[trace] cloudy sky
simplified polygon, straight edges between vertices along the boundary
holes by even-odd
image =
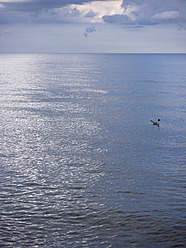
[[[101,0],[97,1],[79,0],[0,0],[0,52],[33,53],[31,52],[43,53],[114,53],[186,53],[186,0]]]

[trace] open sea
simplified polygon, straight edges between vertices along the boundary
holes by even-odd
[[[60,248],[86,247],[97,248],[161,247],[165,248],[178,247],[186,247],[186,55],[181,54],[23,54],[0,54],[0,220],[0,247],[23,248],[29,247]],[[160,118],[160,127],[152,125],[151,121]]]

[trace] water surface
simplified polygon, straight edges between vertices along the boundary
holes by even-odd
[[[1,128],[0,151],[0,247],[171,247],[184,247],[186,235],[185,204],[186,111],[185,107],[186,91],[186,55],[107,54],[45,54],[38,55],[0,54],[0,124]],[[161,119],[159,128],[151,124],[150,119],[156,120]]]

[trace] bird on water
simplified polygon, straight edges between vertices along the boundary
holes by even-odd
[[[154,124],[152,125],[157,125],[159,128],[159,124],[160,120],[159,118],[157,122],[152,120],[150,121]]]

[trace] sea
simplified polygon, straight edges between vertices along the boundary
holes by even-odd
[[[151,247],[156,248],[186,247],[186,54],[0,54],[0,243],[0,247],[23,248],[64,248],[109,248]],[[151,122],[160,119],[159,127]]]

